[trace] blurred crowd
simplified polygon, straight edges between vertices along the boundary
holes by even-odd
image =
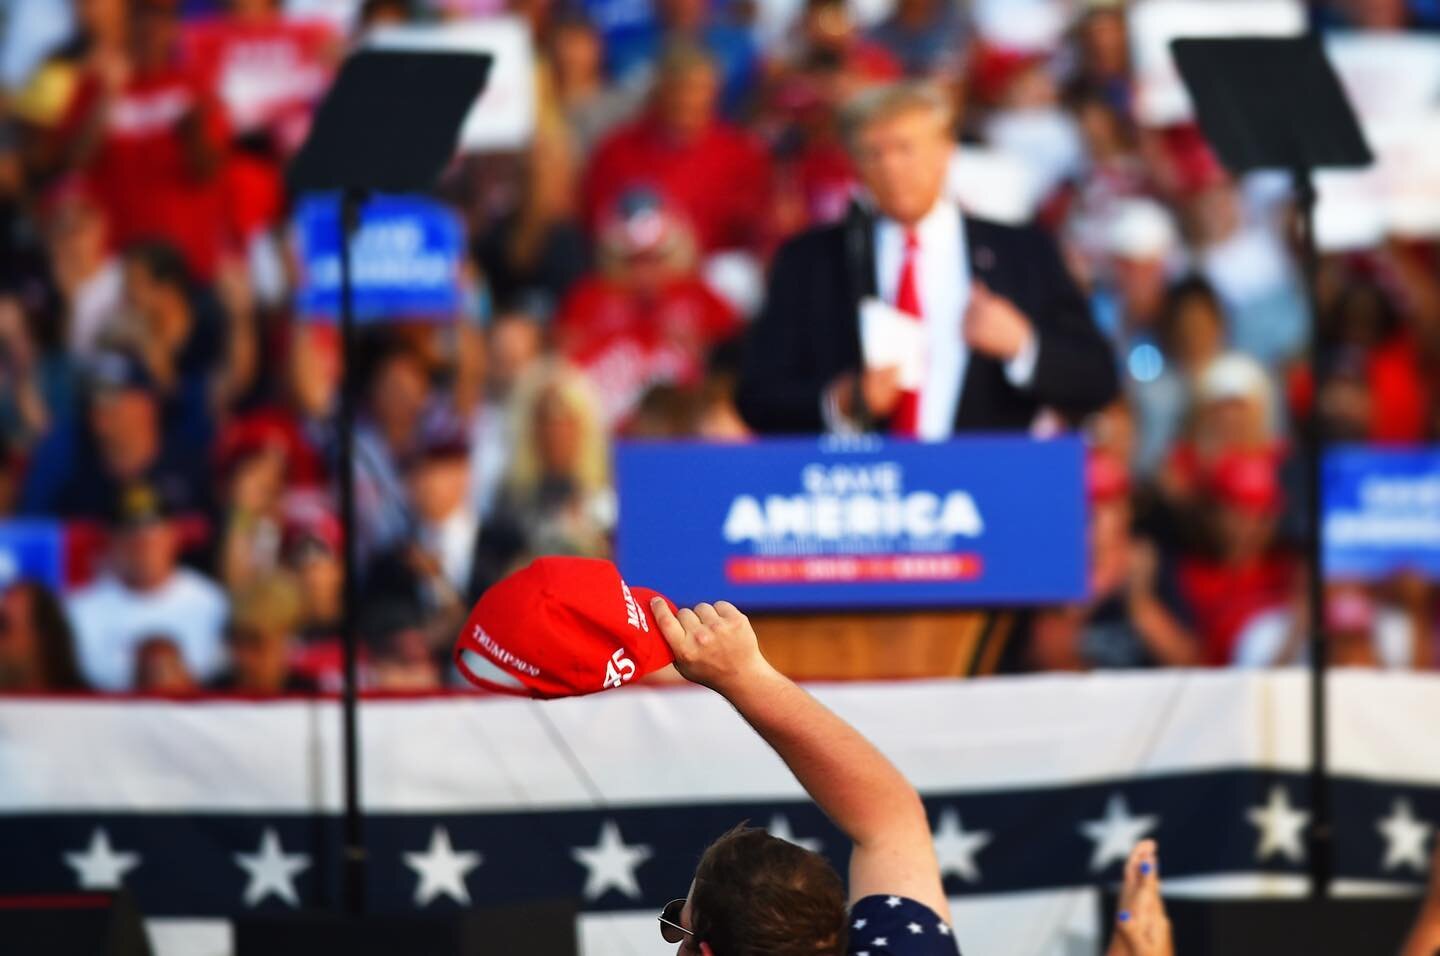
[[[524,147],[463,154],[446,173],[441,195],[466,224],[463,307],[455,314],[365,324],[353,372],[360,408],[355,457],[364,681],[374,689],[423,690],[450,686],[447,649],[474,597],[506,571],[538,554],[609,555],[616,514],[609,449],[617,436],[740,442],[753,436],[732,400],[748,321],[759,306],[769,257],[795,231],[842,217],[855,186],[837,112],[858,89],[907,77],[934,82],[957,106],[957,159],[1002,153],[1037,185],[1031,217],[1055,234],[1122,368],[1123,398],[1088,422],[1092,598],[1029,615],[1004,669],[1283,664],[1304,660],[1305,508],[1299,444],[1316,427],[1335,440],[1396,444],[1432,442],[1440,431],[1440,274],[1435,243],[1402,237],[1321,260],[1317,304],[1326,368],[1318,395],[1306,368],[1309,306],[1295,256],[1297,222],[1286,182],[1228,176],[1192,125],[1149,127],[1136,116],[1128,5],[1117,0],[1018,3],[1014,16],[1063,15],[1051,38],[1019,47],[994,27],[1001,4],[952,0],[655,0],[637,4],[552,0],[9,0],[0,113],[0,517],[63,520],[67,547],[62,587],[12,581],[0,597],[0,690],[281,693],[335,688],[343,586],[334,425],[343,362],[335,324],[294,308],[295,257],[284,172],[339,61],[372,31],[403,22],[519,16],[534,36],[537,121]],[[1437,633],[1436,587],[1417,574],[1382,582],[1330,582],[1323,625],[1339,664],[1430,667]],[[1384,31],[1440,28],[1440,8],[1421,0],[1329,0],[1310,9],[1318,27]]]

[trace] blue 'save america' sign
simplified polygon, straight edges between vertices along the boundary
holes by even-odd
[[[718,448],[700,443],[625,443],[617,453],[619,503],[618,562],[627,579],[658,589],[680,603],[725,598],[750,608],[845,607],[1059,602],[1083,599],[1086,583],[1083,448],[1077,439],[1034,441],[1018,437],[969,438],[934,444],[866,437],[777,440]]]
[[[353,239],[353,276],[356,317],[361,320],[395,317],[416,318],[451,318],[460,306],[459,269],[463,246],[463,229],[454,212],[439,203],[419,197],[377,196],[364,204],[359,229]],[[296,307],[300,314],[311,317],[338,315],[340,304],[340,230],[339,199],[334,194],[307,197],[295,213],[295,233],[300,270]]]
[[[1324,464],[1324,566],[1328,576],[1372,579],[1403,570],[1419,571],[1433,577],[1440,576],[1440,448],[1376,450],[1350,446],[1327,452]]]

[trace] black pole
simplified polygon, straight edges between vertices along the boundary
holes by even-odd
[[[359,589],[358,547],[353,462],[356,391],[356,355],[351,240],[357,232],[364,192],[348,187],[341,193],[340,308],[342,371],[338,428],[338,465],[343,536],[343,611],[342,615],[343,673],[342,715],[344,799],[342,897],[344,912],[356,917],[365,911],[365,871],[366,857],[359,792],[358,705],[358,609]]]
[[[1323,335],[1318,315],[1318,251],[1313,228],[1317,197],[1310,169],[1298,168],[1292,172],[1302,234],[1300,252],[1306,290],[1312,320],[1308,360],[1312,384],[1309,421],[1305,439],[1306,502],[1308,533],[1308,566],[1307,601],[1309,620],[1309,672],[1311,743],[1309,782],[1311,821],[1307,840],[1311,898],[1322,899],[1328,897],[1333,871],[1333,835],[1328,774],[1327,644],[1324,639],[1323,490],[1324,428],[1319,408],[1326,368]]]

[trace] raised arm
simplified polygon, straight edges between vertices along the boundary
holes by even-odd
[[[747,618],[729,603],[701,604],[673,615],[663,601],[657,599],[651,606],[683,677],[721,693],[783,760],[815,802],[853,843],[849,884],[851,901],[875,894],[910,897],[948,919],[948,909],[925,811],[917,793],[899,771],[861,734],[768,664],[760,652],[756,636]]]
[[[1401,956],[1433,956],[1440,948],[1440,841],[1436,842],[1432,857],[1428,888],[1422,900],[1414,923],[1401,951]]]

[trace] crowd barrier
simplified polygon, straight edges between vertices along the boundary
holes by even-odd
[[[1168,893],[1299,894],[1305,887],[1307,696],[1302,672],[1166,672],[813,686],[814,693],[876,741],[921,790],[931,815],[956,927],[968,954],[1093,953],[1099,933],[1096,894],[1115,881],[1123,851],[1144,835],[1160,840]],[[686,889],[695,860],[709,840],[742,819],[816,849],[843,866],[845,843],[725,702],[698,688],[641,688],[549,704],[485,696],[368,700],[361,707],[362,777],[371,907],[381,913],[441,912],[463,906],[568,898],[580,900],[579,940],[585,956],[656,952],[654,912]],[[239,914],[331,905],[337,896],[341,798],[339,709],[332,700],[261,702],[12,698],[0,702],[0,893],[69,893],[123,882],[147,916],[161,956],[222,956],[230,952],[230,919]],[[1333,675],[1332,759],[1339,891],[1413,894],[1424,880],[1431,822],[1440,811],[1440,678],[1347,670]]]

